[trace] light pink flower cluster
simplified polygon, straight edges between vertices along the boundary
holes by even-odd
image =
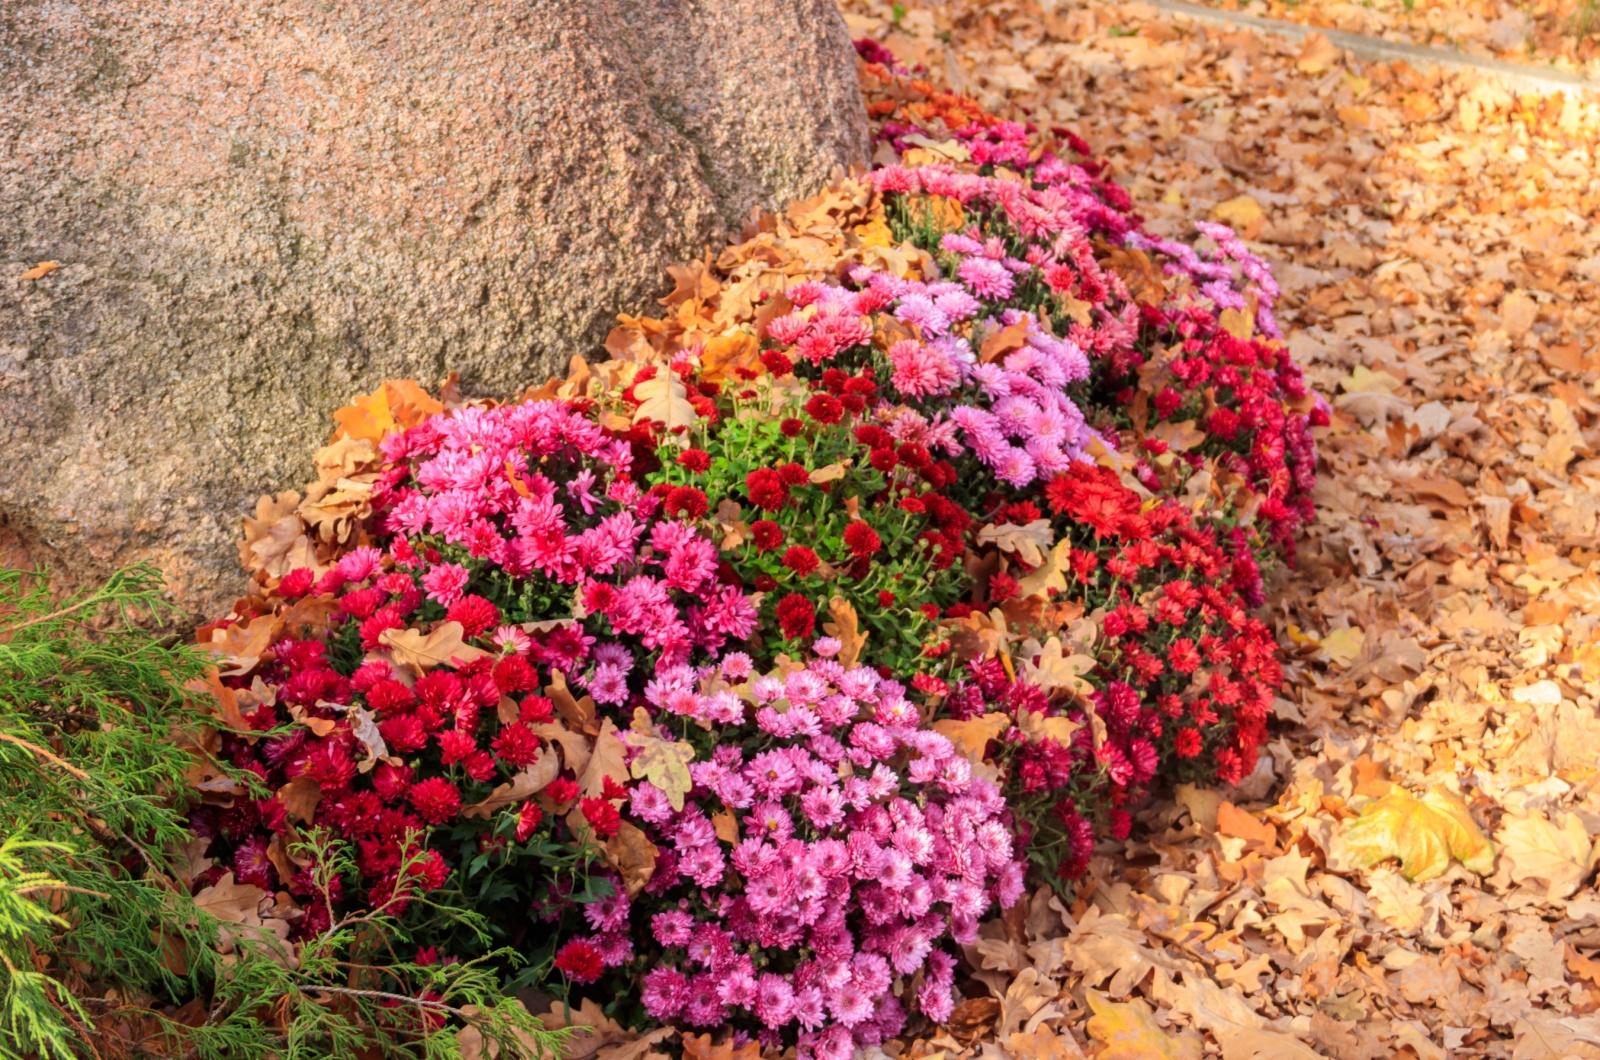
[[[661,673],[646,695],[659,711],[731,724],[750,714],[743,745],[724,740],[709,759],[690,766],[693,788],[681,811],[674,809],[667,793],[646,780],[631,785],[628,809],[661,851],[646,893],[656,900],[651,929],[666,955],[643,979],[643,1002],[654,1019],[711,1028],[739,1015],[754,1015],[774,1045],[793,1023],[803,1050],[829,1060],[848,1058],[855,1044],[876,1044],[897,1034],[907,1018],[902,998],[937,1022],[950,1016],[955,961],[938,943],[975,941],[979,920],[993,905],[1011,906],[1024,891],[1024,866],[1015,853],[1005,802],[995,784],[975,776],[971,765],[944,736],[923,727],[904,687],[863,665],[848,670],[832,658],[816,658],[803,668],[751,678],[749,659],[733,653],[716,670]],[[596,951],[616,949],[608,935],[624,913],[590,911]],[[719,838],[714,816],[732,814],[738,836]],[[915,991],[894,989],[921,973]],[[838,644],[827,638],[817,646],[833,652]]]
[[[752,599],[719,579],[716,546],[689,523],[665,515],[659,498],[642,490],[630,475],[632,455],[628,442],[610,436],[588,416],[564,403],[551,401],[483,408],[469,407],[438,416],[383,441],[384,456],[398,465],[377,505],[386,508],[385,529],[394,535],[391,551],[398,568],[417,571],[428,598],[448,608],[462,600],[477,571],[563,588],[562,597],[581,602],[584,615],[604,617],[617,640],[599,644],[579,631],[553,640],[560,650],[539,659],[566,674],[602,703],[619,704],[627,698],[626,678],[635,663],[635,649],[658,654],[658,666],[668,669],[686,664],[695,648],[712,652],[750,637],[758,615]],[[460,546],[469,558],[453,563],[439,557],[439,545]]]

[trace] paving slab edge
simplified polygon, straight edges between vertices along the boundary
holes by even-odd
[[[1226,11],[1177,0],[1142,0],[1158,10],[1202,21],[1252,28],[1262,32],[1299,39],[1314,33],[1322,33],[1336,46],[1368,61],[1405,60],[1413,65],[1472,69],[1517,84],[1546,89],[1600,91],[1600,81],[1567,71],[1534,67],[1502,60],[1468,55],[1459,51],[1393,41],[1362,34],[1308,25],[1239,12]]]

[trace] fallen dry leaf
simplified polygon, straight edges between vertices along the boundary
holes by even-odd
[[[1138,999],[1125,1003],[1114,1002],[1093,991],[1087,991],[1084,998],[1094,1015],[1087,1021],[1087,1033],[1091,1039],[1105,1044],[1105,1048],[1097,1054],[1097,1060],[1200,1060],[1203,1050],[1201,1039],[1191,1031],[1174,1031],[1163,1028],[1157,1021],[1147,1005]]]
[[[384,630],[378,642],[388,648],[396,663],[419,674],[440,666],[455,667],[488,655],[484,650],[465,644],[463,638],[464,629],[460,622],[448,621],[439,624],[426,635],[418,629]]]
[[[1453,858],[1470,870],[1484,876],[1494,870],[1495,850],[1458,797],[1436,788],[1419,800],[1398,788],[1364,808],[1359,818],[1345,826],[1344,839],[1352,864],[1362,868],[1393,858],[1399,859],[1403,876],[1412,881],[1423,881],[1443,874]]]

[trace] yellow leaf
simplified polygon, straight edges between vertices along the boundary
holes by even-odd
[[[481,649],[465,644],[463,638],[464,628],[459,622],[449,621],[440,624],[427,635],[416,629],[386,630],[380,635],[379,642],[389,649],[396,663],[420,673],[441,665],[456,667],[489,654]]]
[[[1011,720],[1007,714],[994,712],[975,719],[963,721],[952,719],[942,719],[933,723],[932,728],[951,741],[957,750],[973,762],[981,762],[988,743],[995,739],[1009,727]]]
[[[1070,747],[1073,734],[1083,726],[1064,717],[1058,716],[1048,716],[1042,713],[1026,709],[1019,715],[1018,724],[1021,731],[1032,742],[1037,743],[1049,738],[1065,747]]]
[[[694,758],[693,748],[685,742],[664,740],[655,735],[654,729],[644,708],[636,708],[633,724],[629,731],[620,734],[622,741],[640,750],[630,765],[633,778],[646,780],[667,794],[670,803],[675,810],[683,810],[685,796],[693,786],[687,764]]]
[[[1204,1049],[1200,1038],[1191,1031],[1174,1032],[1162,1027],[1146,1004],[1137,998],[1127,1003],[1116,1003],[1093,991],[1086,991],[1086,1001],[1094,1014],[1087,1023],[1087,1032],[1090,1039],[1104,1043],[1106,1048],[1097,1055],[1096,1060],[1200,1060]]]
[[[1365,637],[1364,632],[1358,625],[1335,630],[1317,642],[1328,658],[1341,668],[1348,668],[1360,653]]]
[[[1386,371],[1374,371],[1359,363],[1352,371],[1350,375],[1340,380],[1340,386],[1347,393],[1367,393],[1374,392],[1391,394],[1401,386],[1401,381]]]
[[[738,332],[731,335],[717,336],[706,341],[700,360],[701,367],[700,378],[707,382],[723,380],[734,374],[737,369],[761,369],[759,342],[755,336],[745,332]]]
[[[432,398],[413,380],[390,380],[381,385],[373,394],[354,397],[350,404],[333,413],[336,424],[333,440],[347,437],[379,442],[391,432],[415,426],[430,416],[443,411],[445,406]]]
[[[723,536],[718,546],[720,551],[730,551],[743,545],[749,535],[749,525],[741,519],[741,507],[735,502],[726,498],[719,502],[715,512],[715,517]]]
[[[1296,68],[1302,73],[1313,76],[1322,74],[1339,62],[1342,52],[1322,33],[1311,33],[1306,38],[1300,53],[1296,60]]]
[[[1025,647],[1022,655],[1024,672],[1030,682],[1047,691],[1066,687],[1074,696],[1090,694],[1094,688],[1083,676],[1094,669],[1096,662],[1093,657],[1083,654],[1066,654],[1060,638],[1052,637],[1041,648],[1029,653]]]
[[[1064,538],[1055,544],[1043,563],[1019,581],[1019,595],[1024,598],[1036,595],[1047,598],[1049,590],[1064,592],[1068,588],[1065,574],[1070,568],[1070,556],[1072,545],[1070,538]]]
[[[1399,788],[1364,808],[1359,818],[1347,824],[1343,838],[1349,858],[1356,867],[1367,867],[1391,858],[1400,859],[1402,873],[1408,880],[1423,881],[1444,874],[1453,856],[1469,870],[1482,876],[1494,872],[1495,850],[1459,797],[1441,789],[1428,792],[1420,801]]]
[[[1195,421],[1191,419],[1177,422],[1165,421],[1159,423],[1149,432],[1150,436],[1165,443],[1171,451],[1186,452],[1206,441],[1207,435],[1195,427]]]
[[[809,481],[813,484],[821,484],[837,480],[843,477],[851,461],[847,460],[841,463],[836,462],[811,471],[809,475]]]
[[[1264,219],[1264,211],[1259,202],[1248,196],[1239,196],[1212,207],[1211,214],[1215,219],[1236,229],[1243,230]]]

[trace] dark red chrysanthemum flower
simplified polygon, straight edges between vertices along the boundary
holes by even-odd
[[[459,791],[447,779],[436,777],[420,781],[412,785],[408,794],[408,800],[424,820],[433,824],[443,824],[452,819],[462,805]]]
[[[813,550],[804,546],[792,546],[785,551],[782,560],[783,565],[801,577],[805,577],[817,569],[819,565],[819,559]]]
[[[810,480],[809,473],[803,465],[791,462],[777,467],[777,473],[785,486],[792,487],[807,484]]]
[[[584,798],[579,805],[582,815],[596,834],[602,838],[610,838],[619,831],[621,823],[619,811],[606,798]]]
[[[804,407],[806,412],[814,419],[823,424],[831,424],[839,422],[844,413],[844,407],[838,399],[828,394],[815,394],[806,403]]]
[[[873,528],[864,521],[858,520],[850,523],[843,535],[844,544],[854,556],[863,557],[875,554],[882,546],[881,538]]]
[[[783,544],[784,540],[783,532],[776,522],[769,520],[760,520],[751,525],[752,540],[759,552],[766,552],[774,550]]]
[[[679,516],[689,519],[697,519],[705,515],[708,510],[708,501],[705,493],[695,487],[679,486],[669,491],[664,504],[664,512],[670,516]]]
[[[678,456],[677,463],[693,473],[702,473],[709,469],[710,457],[706,451],[692,448],[686,450]]]
[[[540,738],[527,726],[519,722],[513,722],[504,726],[494,740],[492,746],[496,754],[504,761],[516,768],[531,765],[538,758],[541,745]]]
[[[749,472],[746,478],[746,489],[750,502],[760,508],[771,511],[776,511],[782,508],[788,499],[788,491],[782,479],[776,471],[765,468]]]
[[[776,614],[784,637],[788,639],[799,639],[810,635],[814,629],[815,621],[815,610],[813,604],[805,597],[797,593],[791,593],[783,598],[776,607]]]

